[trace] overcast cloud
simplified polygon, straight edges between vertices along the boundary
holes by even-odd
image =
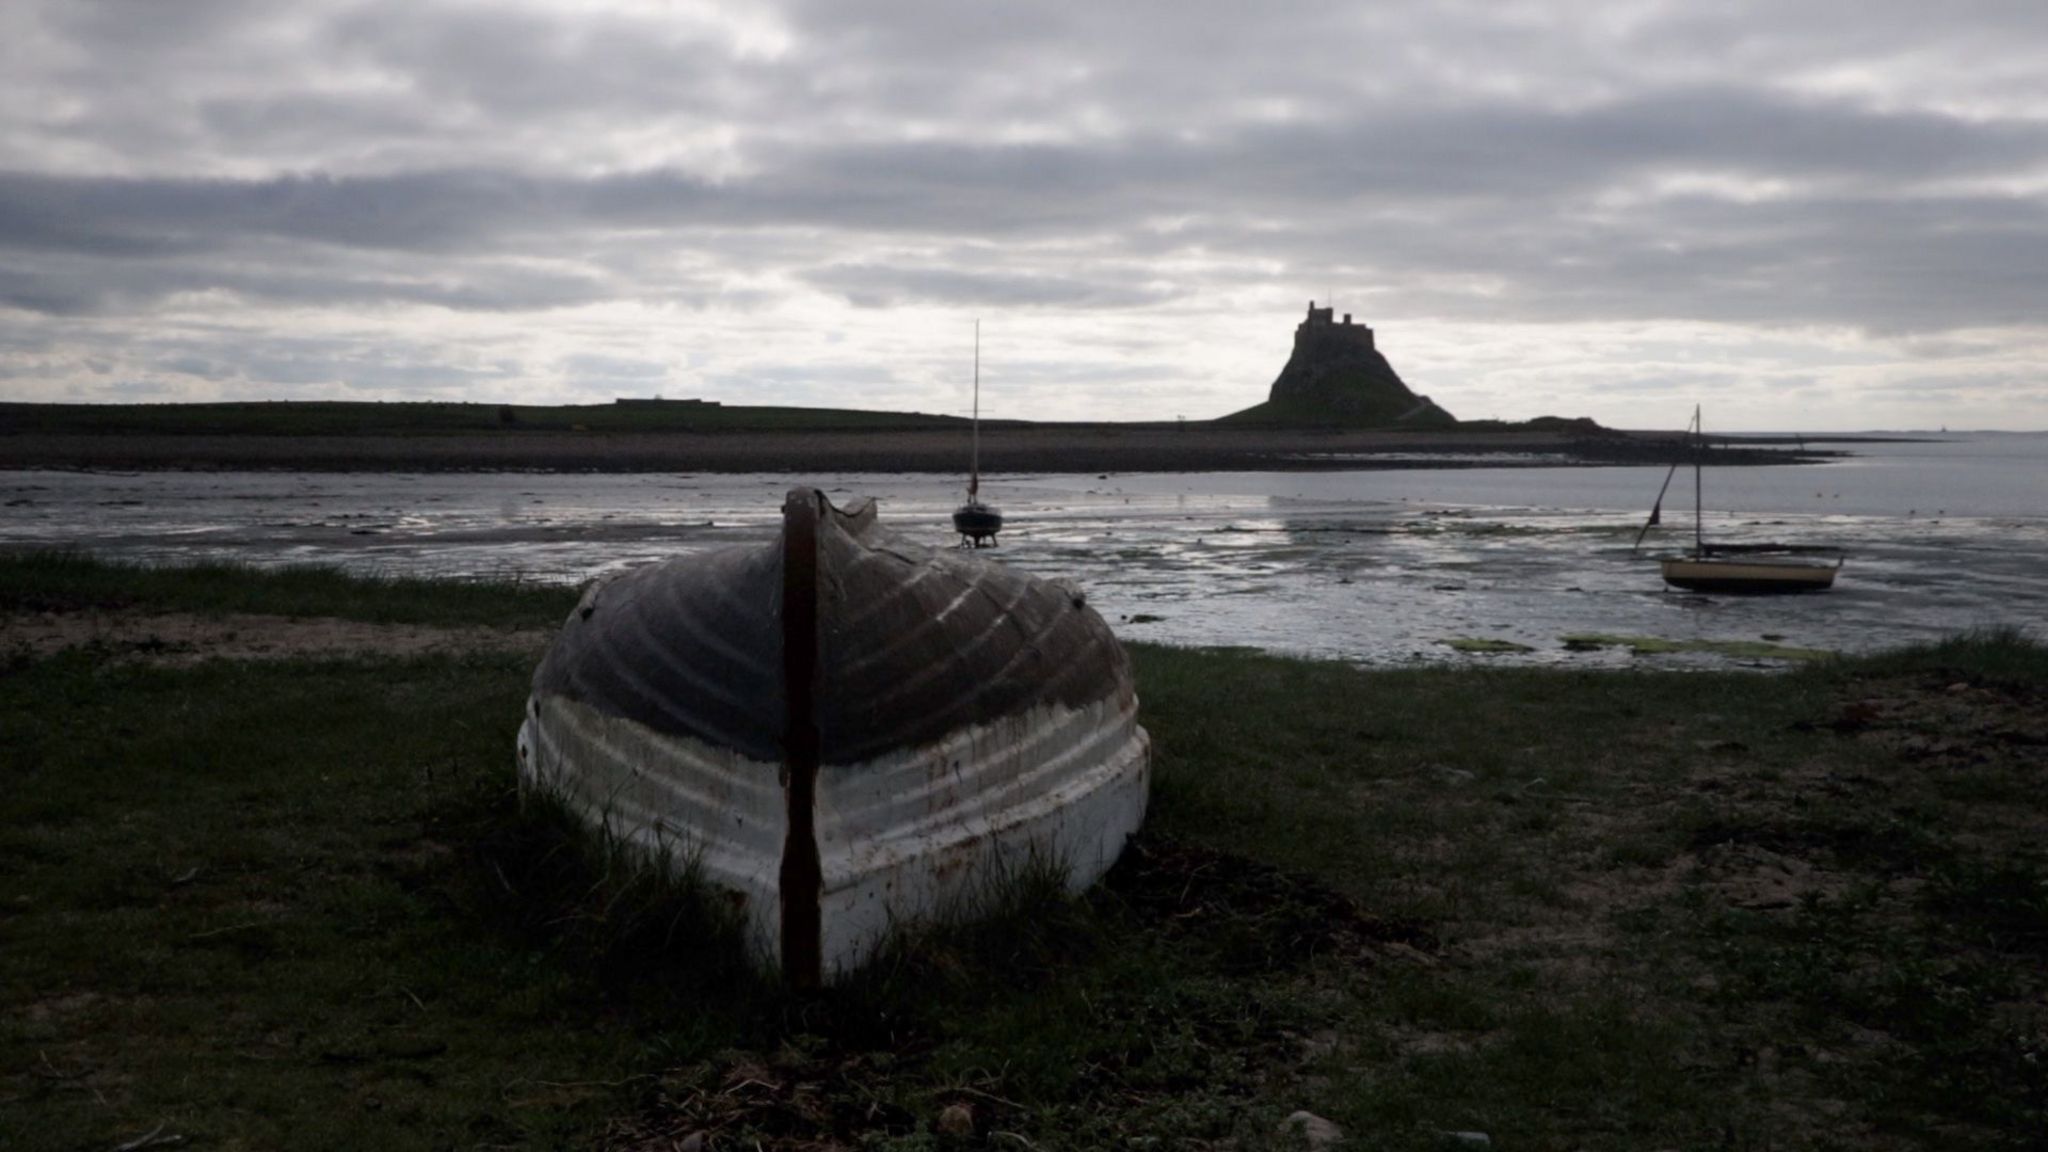
[[[1256,17],[1238,3],[555,3],[245,0],[14,0],[0,7],[0,399],[101,401],[304,397],[588,401],[627,395],[963,411],[972,319],[983,320],[986,410],[1044,419],[1209,417],[1261,401],[1310,297],[1371,322],[1404,377],[1461,416],[1587,415],[1622,426],[1678,425],[1698,399],[1724,428],[2048,427],[2048,4],[1882,0],[1734,3],[1298,3]]]

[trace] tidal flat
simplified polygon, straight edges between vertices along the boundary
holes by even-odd
[[[720,901],[682,876],[631,869],[513,790],[512,740],[534,656],[574,600],[565,587],[363,579],[330,571],[145,570],[67,555],[0,557],[0,1132],[19,1148],[113,1147],[150,1137],[204,1147],[507,1147],[906,1148],[1298,1147],[1282,1120],[1300,1109],[1331,1120],[1357,1148],[1444,1149],[1451,1133],[1484,1133],[1493,1148],[2009,1148],[2048,1127],[2048,649],[2021,632],[1994,631],[1769,674],[1521,667],[1375,669],[1236,651],[1133,645],[1144,719],[1157,744],[1149,823],[1103,886],[1073,900],[1032,875],[1010,878],[991,919],[905,937],[858,981],[820,995],[785,992],[740,953]]]
[[[1707,468],[1703,535],[1717,544],[1787,543],[1835,550],[1847,558],[1834,590],[1790,598],[1703,596],[1666,589],[1656,560],[1694,544],[1691,476],[1668,492],[1662,522],[1633,547],[1667,467],[1486,467],[1324,472],[1002,474],[984,477],[983,491],[1008,517],[996,556],[1018,568],[1077,581],[1125,638],[1192,647],[1231,645],[1380,666],[1433,662],[1531,665],[1732,667],[1783,662],[1776,648],[1860,654],[1988,626],[2048,620],[2048,436],[1982,436],[1935,442],[1859,442],[1854,457],[1812,467]],[[689,474],[29,472],[0,470],[0,552],[75,547],[106,558],[176,564],[215,559],[272,567],[328,564],[361,574],[502,579],[567,586],[634,564],[760,543],[779,530],[783,496],[795,484],[815,485],[841,504],[875,497],[882,525],[912,545],[947,546],[965,480],[952,476],[824,473]],[[1663,646],[1572,646],[1565,638],[1592,633],[1657,639]],[[1499,642],[1483,653],[1450,645],[1456,638]]]

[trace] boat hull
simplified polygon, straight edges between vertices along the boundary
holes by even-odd
[[[1076,710],[1053,706],[859,764],[827,766],[818,773],[814,832],[820,868],[817,898],[821,977],[828,982],[857,970],[900,926],[970,917],[1001,894],[1005,879],[1051,868],[1071,892],[1082,892],[1108,871],[1145,817],[1149,787],[1149,735],[1136,722],[1136,698]],[[779,876],[790,830],[780,765],[745,757],[689,737],[667,735],[563,698],[551,696],[530,710],[517,742],[522,786],[553,798],[613,845],[629,848],[648,865],[688,872],[736,896],[755,952],[779,966],[785,904]]]
[[[842,514],[808,488],[791,493],[781,541],[646,567],[589,590],[538,670],[516,747],[522,786],[552,796],[598,834],[654,863],[686,869],[734,895],[756,949],[798,985],[832,980],[858,969],[901,926],[974,915],[1021,873],[1054,869],[1077,892],[1106,873],[1146,814],[1150,751],[1126,654],[1078,589],[987,562],[968,552],[910,547],[875,528],[872,508]]]
[[[1832,588],[1838,566],[1759,560],[1726,560],[1671,557],[1661,562],[1663,580],[1671,586],[1691,591],[1739,594],[1789,594],[1821,591]]]
[[[1003,518],[998,510],[985,504],[971,503],[956,510],[951,516],[956,532],[978,547],[987,542],[993,542],[1003,525]]]

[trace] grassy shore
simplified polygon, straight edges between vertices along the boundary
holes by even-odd
[[[531,659],[482,653],[169,662],[106,644],[0,658],[0,1146],[110,1149],[152,1134],[207,1148],[675,1147],[701,1133],[708,1148],[1282,1148],[1282,1117],[1307,1109],[1368,1149],[1496,1148],[2019,1148],[2048,1128],[2047,649],[2000,633],[1780,674],[1351,668],[1234,652],[1134,648],[1158,772],[1148,827],[1103,887],[1076,901],[1020,876],[993,921],[907,940],[851,987],[798,997],[759,977],[736,951],[717,904],[683,880],[627,870],[513,789],[510,748]],[[366,621],[552,628],[570,605],[561,590],[367,582],[327,574],[151,573],[51,557],[0,560],[0,613],[331,615]]]

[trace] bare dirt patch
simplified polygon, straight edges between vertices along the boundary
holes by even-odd
[[[37,658],[76,648],[107,649],[124,658],[183,665],[209,659],[249,660],[359,656],[410,656],[458,653],[539,654],[549,638],[546,630],[378,623],[323,617],[295,617],[235,613],[215,615],[118,611],[16,613],[0,616],[0,652],[24,652]]]

